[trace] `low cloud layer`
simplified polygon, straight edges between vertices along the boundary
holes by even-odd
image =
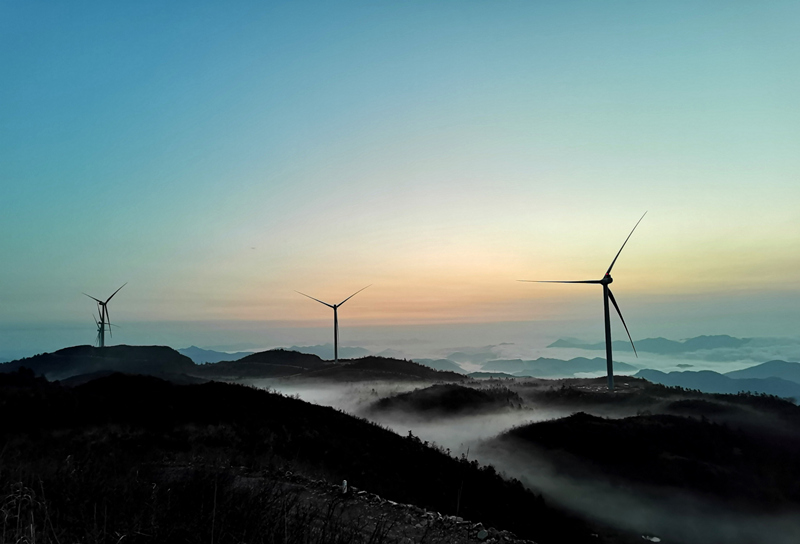
[[[448,418],[420,420],[418,416],[406,417],[400,413],[369,415],[366,409],[373,402],[382,397],[412,390],[421,385],[373,383],[355,385],[308,387],[278,387],[283,393],[296,395],[311,402],[333,406],[357,415],[366,416],[403,436],[409,432],[458,456],[465,455],[484,464],[490,464],[509,477],[517,478],[530,488],[582,516],[643,535],[660,537],[662,542],[747,544],[767,541],[777,544],[794,544],[800,540],[800,514],[795,512],[758,513],[734,509],[729,505],[684,491],[633,485],[610,481],[600,474],[593,480],[573,478],[556,469],[547,456],[537,452],[532,448],[501,448],[485,442],[514,426],[567,416],[575,410],[558,410],[529,403],[527,408],[503,413]]]

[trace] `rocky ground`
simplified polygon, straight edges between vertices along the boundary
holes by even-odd
[[[294,504],[322,514],[310,521],[319,525],[321,531],[326,521],[335,518],[338,526],[343,526],[361,533],[361,540],[365,542],[411,544],[536,544],[529,540],[519,539],[511,532],[492,527],[485,527],[482,522],[425,510],[414,505],[397,503],[374,494],[342,483],[334,484],[322,479],[313,479],[288,471],[249,473],[242,468],[237,472],[235,486],[254,488],[266,484],[278,487],[282,492],[291,497]],[[171,466],[163,469],[167,480],[179,478],[196,468],[189,466]]]

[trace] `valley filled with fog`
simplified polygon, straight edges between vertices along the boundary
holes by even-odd
[[[448,414],[434,411],[390,410],[382,413],[374,409],[378,401],[412,392],[426,391],[426,385],[403,383],[375,382],[336,384],[265,383],[261,385],[310,402],[333,407],[380,424],[403,436],[411,434],[456,456],[493,466],[507,477],[520,479],[530,489],[587,518],[665,542],[700,544],[707,542],[747,543],[760,541],[768,533],[772,543],[789,544],[800,538],[800,516],[792,507],[762,508],[745,500],[738,502],[701,492],[689,485],[683,488],[615,478],[600,467],[591,471],[592,461],[578,460],[573,454],[545,449],[507,440],[502,433],[538,422],[567,421],[572,414],[583,413],[619,420],[679,413],[676,407],[681,401],[659,399],[641,400],[645,396],[636,384],[619,377],[618,393],[607,393],[602,380],[574,380],[555,382],[533,379],[474,381],[464,385],[481,390],[506,389],[518,393],[522,403],[501,410],[467,414]],[[757,413],[751,406],[723,414],[710,410],[710,425],[745,429],[749,432],[761,425],[782,425],[779,418],[752,419]],[[557,400],[561,386],[588,391],[594,400],[548,402],[538,395],[548,391]],[[788,433],[792,441],[800,440],[799,427],[788,425],[778,433]],[[690,417],[707,417],[696,413],[681,413]],[[602,399],[615,394],[617,399]],[[563,456],[571,460],[564,464]]]

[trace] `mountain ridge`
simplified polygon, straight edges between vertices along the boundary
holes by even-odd
[[[175,350],[193,360],[196,364],[213,363],[224,361],[230,361],[237,360],[254,352],[234,352],[230,353],[200,348],[196,346],[188,346],[190,347]]]
[[[643,378],[651,382],[673,387],[682,387],[686,389],[694,389],[708,393],[736,394],[743,391],[758,394],[774,395],[783,398],[800,399],[800,383],[795,382],[776,377],[758,378],[732,378],[727,375],[708,370],[698,371],[677,371],[667,373],[652,369],[643,369],[636,373],[635,377]]]
[[[701,350],[724,348],[738,348],[750,342],[751,338],[738,338],[727,335],[702,335],[681,341],[670,340],[662,337],[640,339],[634,342],[638,351],[665,355],[691,352]],[[590,350],[605,350],[605,342],[593,343],[588,343],[567,339],[559,339],[547,346],[549,348],[570,348]],[[612,341],[612,350],[632,352],[633,350],[629,342],[623,341]]]
[[[373,356],[350,360],[342,360],[337,364],[314,355],[282,349],[276,349],[253,353],[234,361],[223,361],[215,363],[196,364],[190,358],[167,346],[111,346],[100,348],[86,345],[71,347],[7,363],[0,364],[0,372],[13,372],[24,366],[51,380],[57,380],[88,376],[114,372],[155,376],[183,383],[191,380],[184,377],[230,381],[239,379],[288,378],[341,381],[397,380],[404,381],[460,381],[467,378],[453,372],[436,370],[410,361]]]
[[[487,372],[496,371],[510,373],[518,377],[533,377],[548,378],[573,377],[576,373],[605,372],[607,368],[607,361],[602,358],[595,358],[591,359],[580,357],[567,360],[540,357],[534,360],[512,359],[499,359],[488,361],[482,365],[481,370]],[[635,372],[637,368],[626,363],[614,361],[614,369],[618,372]]]
[[[779,360],[770,361],[739,370],[725,373],[726,376],[737,379],[744,378],[766,378],[773,377],[800,383],[800,363]]]

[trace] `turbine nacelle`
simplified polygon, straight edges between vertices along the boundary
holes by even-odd
[[[607,285],[613,282],[613,278],[607,273],[600,282],[601,284],[606,285]]]

